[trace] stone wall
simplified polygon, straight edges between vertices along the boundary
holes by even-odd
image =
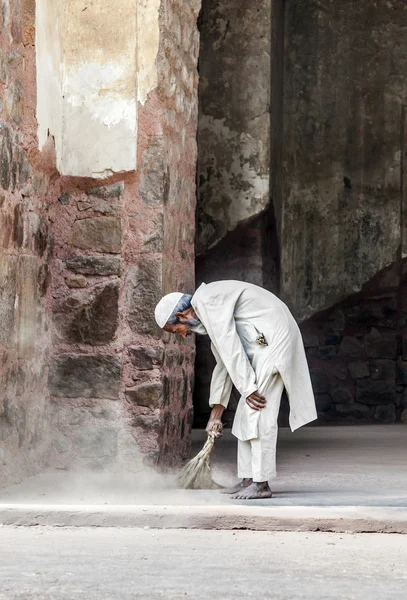
[[[162,2],[159,14],[159,40],[156,85],[139,108],[137,145],[138,167],[135,173],[106,182],[63,180],[55,211],[56,248],[53,269],[54,356],[51,367],[50,389],[56,406],[55,414],[59,465],[69,464],[78,459],[93,465],[121,460],[131,464],[137,463],[136,447],[153,463],[176,464],[188,454],[190,440],[189,433],[192,422],[193,346],[191,342],[179,343],[167,334],[162,336],[154,321],[154,307],[162,295],[175,289],[193,291],[194,277],[195,186],[198,34],[196,26],[198,3]]]
[[[198,218],[197,249],[199,254],[205,251],[238,226],[259,214],[269,204],[270,68],[271,13],[271,0],[252,2],[241,0],[203,0],[200,19],[201,45],[199,67],[200,80],[199,87],[200,110],[198,143],[199,147],[198,172]]]
[[[381,272],[365,285],[360,293],[304,322],[301,326],[312,377],[320,423],[380,423],[407,422],[407,409],[406,300],[406,282],[400,279],[400,263]]]
[[[0,60],[1,253],[0,260],[2,391],[0,399],[1,485],[20,478],[47,464],[61,468],[125,466],[126,470],[138,470],[144,461],[162,465],[177,465],[189,452],[192,404],[194,345],[190,340],[181,343],[160,332],[153,318],[155,304],[163,294],[175,290],[194,291],[195,183],[199,33],[196,27],[200,3],[196,0],[139,1],[137,5],[139,27],[137,95],[138,131],[132,138],[137,156],[137,168],[113,160],[109,168],[109,152],[103,154],[103,168],[99,180],[89,161],[65,170],[67,155],[58,155],[62,144],[37,121],[44,116],[44,88],[36,99],[36,82],[41,85],[38,69],[44,74],[44,53],[35,55],[35,30],[50,23],[41,21],[46,1],[37,1],[37,22],[33,0],[3,0]],[[69,138],[68,150],[75,152],[73,142],[89,149],[103,140],[84,119],[79,139]],[[65,141],[72,117],[65,111],[47,116]],[[117,34],[115,21],[98,19],[97,27],[105,26],[106,39]],[[81,44],[84,40],[84,29],[97,25],[89,13],[81,22]],[[122,151],[132,158],[136,155],[122,142]],[[64,28],[69,27],[69,11],[64,13]],[[72,10],[79,8],[77,2],[65,3]],[[107,136],[111,135],[108,121],[103,121]]]
[[[201,25],[199,152],[198,239],[197,278],[198,282],[237,278],[260,284],[284,298],[303,328],[320,414],[320,422],[388,422],[405,420],[403,340],[406,324],[402,306],[405,294],[400,258],[406,255],[406,147],[405,104],[407,95],[404,29],[407,23],[407,6],[400,0],[382,3],[324,0],[272,0],[271,5],[233,2],[203,2]],[[246,131],[251,135],[252,148],[269,148],[263,157],[270,162],[269,184],[271,204],[254,202],[248,208],[248,198],[255,197],[255,188],[245,168]],[[207,400],[213,362],[205,340],[199,340],[197,357],[196,422],[203,425],[208,414]],[[265,113],[261,118],[261,131],[254,127],[253,106],[258,102],[268,112],[266,85],[270,92],[270,128]],[[287,406],[284,402],[280,422],[287,424]],[[250,165],[263,164],[253,151]],[[225,419],[232,421],[235,397]],[[255,64],[252,58],[262,51],[262,60]],[[271,58],[264,49],[265,41],[271,49]],[[231,142],[230,131],[236,132]]]
[[[49,356],[49,311],[47,293],[50,279],[49,272],[53,241],[47,198],[50,186],[45,160],[41,165],[37,159],[33,142],[34,106],[33,97],[34,59],[33,36],[33,3],[27,0],[17,1],[3,0],[0,4],[0,481],[2,485],[20,480],[22,476],[33,474],[43,467],[48,457],[50,441],[51,408],[47,384],[47,368]]]
[[[407,25],[407,4],[402,0],[393,0],[383,3],[355,0],[336,2],[332,0],[290,0],[286,2],[285,29],[283,205],[281,227],[281,293],[301,321],[356,292],[378,272],[395,262],[400,244],[400,140],[401,114],[407,95],[405,29]]]

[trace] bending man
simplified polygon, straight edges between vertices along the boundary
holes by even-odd
[[[233,499],[255,499],[272,497],[268,481],[276,476],[277,419],[283,390],[286,388],[290,404],[290,426],[293,431],[317,418],[314,397],[302,339],[298,326],[286,305],[273,294],[252,284],[236,281],[220,281],[200,286],[193,296],[177,293],[168,294],[158,304],[155,311],[156,323],[167,332],[177,334],[184,338],[194,333],[209,335],[212,343],[211,347],[217,363],[212,376],[209,404],[212,408],[207,428],[208,433],[215,424],[222,425],[222,414],[228,404],[233,383],[241,395],[231,432],[238,438],[238,477],[242,480],[233,492]]]

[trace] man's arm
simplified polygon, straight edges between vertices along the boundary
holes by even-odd
[[[204,321],[206,327],[214,348],[239,393],[246,398],[250,396],[258,390],[255,373],[250,363],[236,329],[236,325],[234,317],[234,311],[235,301],[223,294],[222,297],[217,296],[213,301],[211,298],[206,298],[204,304],[200,306],[200,310],[206,313]]]
[[[213,371],[211,381],[209,405],[212,407],[217,404],[221,405],[225,408],[227,408],[229,402],[232,389],[232,381],[229,376],[228,372],[213,344],[211,344],[211,349],[216,360],[216,365]]]

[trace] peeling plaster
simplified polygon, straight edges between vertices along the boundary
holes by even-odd
[[[155,62],[158,53],[159,43],[159,11],[161,0],[138,0],[137,26],[138,44],[139,48],[138,57],[138,100],[143,106],[148,95],[157,85],[157,70]]]
[[[38,137],[40,150],[44,149],[50,135],[54,137],[58,171],[63,175],[104,178],[118,172],[136,170],[137,124],[137,102],[145,103],[148,95],[157,85],[157,69],[155,64],[159,43],[159,12],[160,0],[125,0],[119,5],[107,4],[102,0],[93,0],[89,3],[82,0],[37,0],[36,24],[37,102]]]

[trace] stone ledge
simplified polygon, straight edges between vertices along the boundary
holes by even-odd
[[[118,527],[164,529],[248,530],[261,531],[313,531],[347,533],[390,533],[407,534],[407,508],[339,506],[325,507],[294,507],[274,508],[266,506],[182,506],[113,506],[95,505],[89,506],[67,505],[14,505],[0,505],[0,526],[104,527]]]

